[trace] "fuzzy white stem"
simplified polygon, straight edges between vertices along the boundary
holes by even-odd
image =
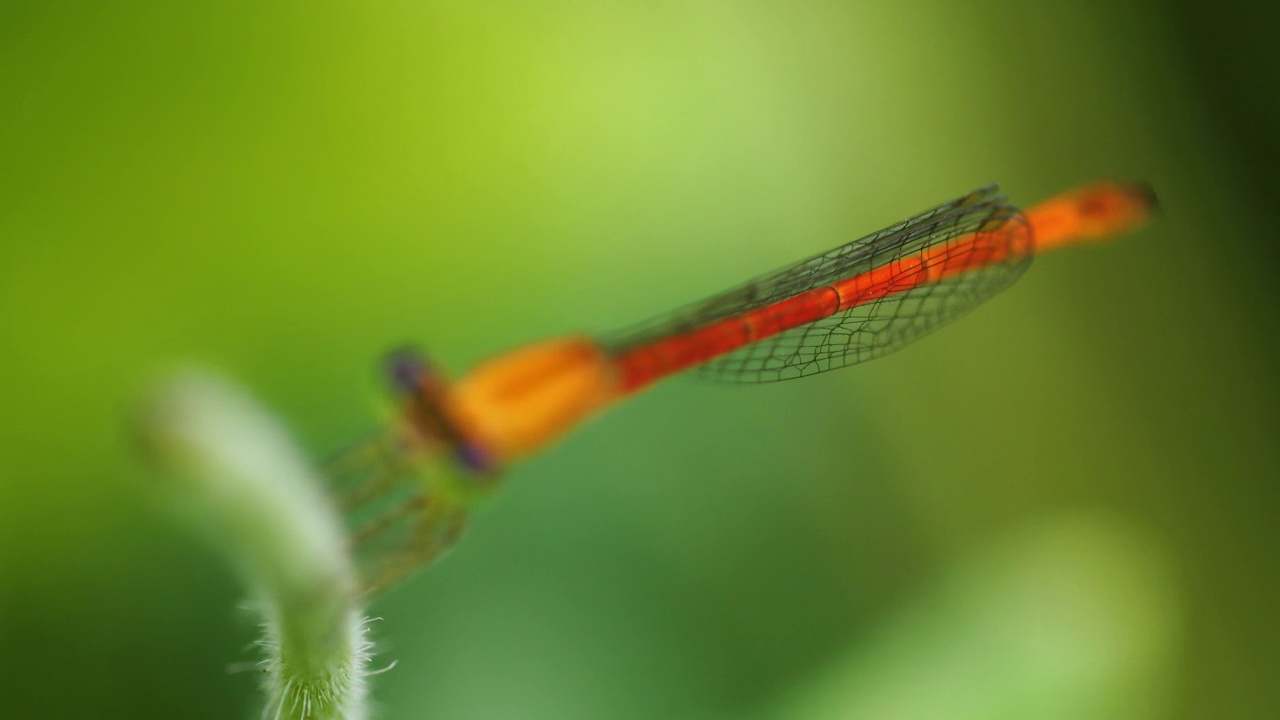
[[[168,380],[145,406],[143,436],[172,481],[169,493],[188,519],[202,527],[224,549],[252,590],[255,608],[262,613],[268,705],[263,717],[304,720],[362,720],[366,715],[366,681],[369,650],[362,609],[357,598],[358,581],[339,514],[324,491],[321,480],[279,422],[238,387],[203,373],[187,372]]]

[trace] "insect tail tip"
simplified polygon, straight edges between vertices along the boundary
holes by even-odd
[[[1159,198],[1152,184],[1147,181],[1143,180],[1132,183],[1132,187],[1134,194],[1138,196],[1145,205],[1149,213],[1154,215],[1162,212],[1162,206]]]

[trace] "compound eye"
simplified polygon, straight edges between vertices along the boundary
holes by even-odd
[[[422,387],[429,373],[429,367],[422,355],[416,350],[409,348],[402,348],[389,353],[384,363],[391,386],[399,394],[405,395],[417,393]]]
[[[463,441],[455,450],[455,457],[464,467],[473,472],[483,475],[490,474],[497,470],[497,464],[493,455],[474,442]]]

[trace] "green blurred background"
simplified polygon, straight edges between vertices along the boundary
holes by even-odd
[[[16,718],[251,718],[259,701],[252,673],[228,675],[226,666],[253,658],[254,628],[236,608],[242,591],[219,557],[157,510],[124,423],[132,402],[158,373],[185,362],[215,368],[250,386],[319,458],[366,430],[377,418],[376,360],[392,344],[417,342],[455,371],[516,344],[565,332],[615,329],[867,232],[990,181],[1024,205],[1093,178],[1146,178],[1161,192],[1165,215],[1131,238],[1040,258],[1020,283],[967,319],[888,359],[799,382],[745,388],[670,381],[509,472],[506,490],[481,512],[455,554],[374,605],[383,660],[399,664],[375,681],[381,717],[1280,718],[1277,541],[1276,233],[1263,230],[1273,209],[1278,79],[1272,19],[1259,2],[905,2],[115,3],[0,2],[0,369],[0,715]]]

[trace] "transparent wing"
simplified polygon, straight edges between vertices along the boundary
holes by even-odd
[[[802,377],[879,357],[895,351],[969,311],[1014,282],[1028,266],[1032,257],[1031,237],[1019,212],[1006,203],[993,184],[865,237],[748,282],[726,292],[632,328],[604,341],[609,350],[620,353],[764,307],[816,288],[832,285],[879,269],[896,267],[898,260],[923,257],[926,265],[965,267],[969,269],[874,300],[731,351],[696,368],[701,376],[728,382],[767,382]],[[984,229],[981,243],[973,242],[974,233]],[[978,257],[991,258],[992,262],[977,262]]]

